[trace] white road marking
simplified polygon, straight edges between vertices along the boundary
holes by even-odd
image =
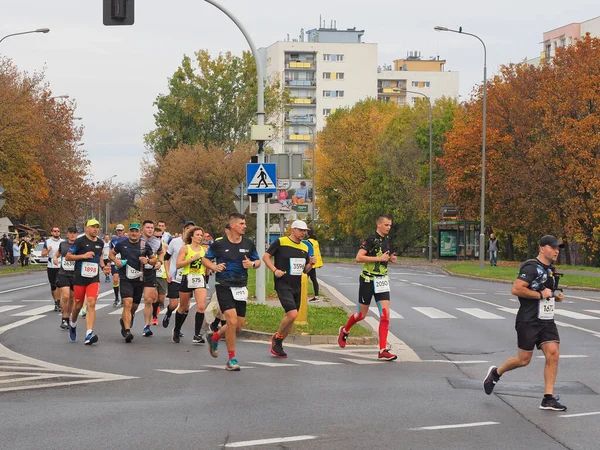
[[[585,355],[575,355],[577,354],[571,355],[566,355],[560,354],[559,358],[562,359],[567,359],[582,358],[586,358],[589,356]],[[545,359],[545,356],[543,355],[538,355],[540,356],[535,356],[539,359]]]
[[[397,355],[400,361],[411,362],[420,362],[421,360],[419,356],[403,341],[390,332],[388,332],[388,336],[387,341],[391,346],[393,350]],[[364,320],[368,323],[373,330],[377,330],[379,326],[379,322],[375,318],[371,316],[367,316]]]
[[[410,429],[415,431],[422,430],[434,430],[451,429],[462,428],[482,426],[493,425],[499,424],[499,422],[477,422],[473,423],[457,424],[451,425],[429,426],[424,427],[412,428]]]
[[[499,310],[505,312],[516,315],[518,311],[518,308],[499,307],[498,307]]]
[[[47,284],[47,282],[43,282],[45,283],[40,283],[32,285],[26,286],[21,287],[7,290],[3,291],[0,291],[0,294],[2,294],[16,291],[30,288],[34,287],[43,286]]]
[[[327,361],[306,360],[294,360],[296,361],[312,365],[320,366],[323,365],[337,365],[342,364],[342,363]]]
[[[456,318],[456,317],[452,315],[433,307],[413,307],[413,309],[433,319],[437,319]]]
[[[55,306],[53,305],[48,305],[44,306],[25,311],[13,314],[11,315],[14,316],[34,316],[44,314],[48,312],[54,311]]]
[[[360,365],[377,364],[381,363],[379,362],[381,361],[371,359],[369,360],[363,360],[347,358],[340,358],[342,359],[349,362]],[[388,362],[390,361],[385,361]]]
[[[570,292],[568,295],[568,299],[569,298],[588,301],[593,302],[600,302],[600,299],[585,297],[572,295]]]
[[[555,315],[559,315],[576,319],[585,320],[600,320],[600,317],[597,317],[571,311],[560,309],[556,309],[555,311]]]
[[[575,414],[559,415],[559,417],[564,418],[580,417],[596,415],[600,415],[600,411],[596,411],[598,412],[579,413]]]
[[[584,311],[596,314],[600,314],[600,310],[586,310]]]
[[[403,316],[399,314],[393,310],[390,309],[390,319],[403,319]],[[370,307],[369,310],[378,317],[380,317],[379,312],[379,308],[377,307]]]
[[[288,367],[299,366],[298,364],[282,363],[275,363],[261,362],[249,361],[249,363],[268,367]]]
[[[196,373],[208,372],[208,370],[186,370],[166,369],[156,369],[154,370],[158,371],[179,375],[183,375],[187,374]]]
[[[461,361],[457,360],[422,360],[422,362],[442,363],[461,364],[474,364],[489,363],[489,361],[481,360],[465,360]]]
[[[456,308],[456,309],[465,313],[481,319],[504,319],[504,317],[488,312],[479,308]]]
[[[11,329],[16,328],[20,326],[44,317],[46,317],[42,315],[38,316],[32,316],[10,324],[0,327],[0,334],[1,334]]]
[[[225,370],[225,365],[209,365],[203,364],[202,367],[206,367],[215,369],[224,370]],[[240,363],[241,369],[245,370],[246,369],[254,369],[255,367],[250,366],[246,366]]]
[[[0,306],[0,313],[24,307],[26,305],[6,305],[4,306]]]
[[[308,440],[312,440],[317,438],[317,436],[311,436],[306,435],[302,436],[298,436],[286,437],[263,439],[228,443],[223,446],[226,448],[233,448],[255,446],[273,444],[277,444],[289,442],[294,442]]]

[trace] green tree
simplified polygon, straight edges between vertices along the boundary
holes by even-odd
[[[240,143],[249,140],[251,124],[255,121],[257,106],[257,82],[255,62],[250,52],[244,52],[240,58],[229,53],[219,54],[214,60],[206,50],[195,52],[195,59],[184,56],[182,63],[169,80],[169,94],[159,94],[154,104],[159,111],[154,115],[156,128],[145,135],[146,146],[156,155],[164,158],[169,151],[183,145],[203,144],[207,148],[210,144],[231,149]],[[265,89],[265,111],[268,117],[281,118],[285,98],[278,77],[267,82]],[[274,124],[280,121],[273,119]]]

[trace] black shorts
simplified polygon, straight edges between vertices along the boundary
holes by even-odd
[[[235,309],[238,317],[244,318],[246,314],[246,310],[247,302],[243,301],[236,301],[234,298],[230,287],[215,285],[215,291],[217,295],[218,303],[222,313],[231,309]]]
[[[171,299],[179,299],[179,292],[180,284],[174,281],[168,284],[167,298]]]
[[[143,293],[144,287],[144,282],[137,280],[136,281],[130,280],[125,277],[121,277],[120,282],[120,290],[121,298],[133,298],[133,304],[140,304]]]
[[[156,288],[156,278],[155,271],[151,271],[151,272],[144,271],[143,277],[143,281],[144,287],[149,287]]]
[[[73,275],[67,275],[59,273],[57,276],[56,281],[56,287],[58,288],[69,287],[71,291],[72,289],[73,291]]]
[[[275,288],[280,302],[286,313],[293,310],[298,310],[300,306],[301,294],[301,286],[291,286],[283,282],[279,282],[275,284]]]
[[[179,289],[180,292],[185,293],[191,293],[196,289],[206,289],[206,282],[204,287],[200,288],[189,288],[188,285],[188,275],[183,275],[181,283]]]
[[[373,296],[377,302],[385,300],[390,300],[390,292],[375,293],[374,288],[374,284],[373,277],[368,277],[369,282],[361,275],[359,278],[359,304],[366,305],[370,305]]]
[[[554,321],[537,321],[533,322],[516,322],[515,327],[517,334],[518,348],[523,351],[532,352],[536,346],[539,350],[543,344],[549,342],[560,342],[558,330]]]
[[[59,271],[59,268],[52,268],[48,267],[47,270],[47,276],[50,284],[51,290],[51,292],[55,290],[57,286],[56,285],[57,276]]]
[[[119,270],[115,264],[111,264],[111,274],[116,275],[114,274],[119,275]]]

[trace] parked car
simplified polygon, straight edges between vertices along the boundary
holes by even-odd
[[[30,259],[30,264],[41,264],[45,265],[48,261],[48,257],[46,256],[42,256],[42,250],[44,246],[43,242],[37,245],[31,252]]]

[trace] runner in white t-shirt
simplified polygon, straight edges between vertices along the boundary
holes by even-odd
[[[45,240],[43,249],[42,250],[42,256],[48,258],[47,267],[47,274],[55,307],[54,310],[61,313],[60,297],[60,293],[56,288],[56,281],[60,265],[54,263],[54,257],[63,239],[60,238],[60,228],[56,227],[52,227],[51,238]]]

